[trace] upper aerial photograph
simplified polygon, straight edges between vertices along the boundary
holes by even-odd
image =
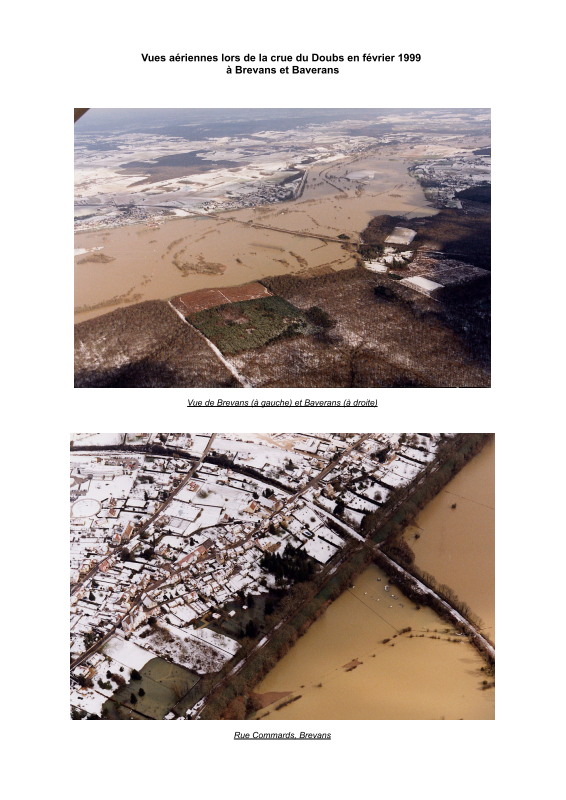
[[[302,388],[489,387],[491,354],[491,121],[489,109],[152,109],[75,109],[74,201],[75,261],[75,387]]]

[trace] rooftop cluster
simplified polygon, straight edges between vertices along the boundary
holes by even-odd
[[[240,638],[255,634],[247,610],[256,602],[269,603],[288,586],[330,563],[352,539],[362,540],[360,532],[365,515],[380,508],[400,489],[415,480],[428,463],[433,462],[442,435],[438,434],[168,434],[73,434],[71,460],[71,705],[82,712],[99,713],[104,702],[153,658],[160,657],[198,676],[217,671],[238,651]]]

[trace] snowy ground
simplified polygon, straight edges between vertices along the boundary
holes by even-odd
[[[150,660],[155,656],[150,652],[132,641],[127,641],[118,635],[114,635],[102,649],[106,654],[122,664],[132,669],[140,669]]]
[[[395,227],[391,235],[384,240],[388,244],[406,245],[410,244],[416,235],[416,231],[402,227]]]
[[[207,628],[201,628],[190,632],[191,637],[199,639],[210,645],[216,649],[220,650],[232,656],[236,653],[239,648],[238,644],[235,640],[223,635],[212,631]]]
[[[123,442],[124,433],[70,433],[70,439],[74,444],[74,446],[88,446],[92,445],[109,446],[119,445]]]
[[[194,631],[182,630],[161,620],[156,632],[144,640],[156,655],[160,655],[195,672],[201,674],[218,671],[233,655],[204,641],[202,637],[196,637]]]
[[[325,563],[331,559],[336,553],[338,549],[331,545],[317,537],[317,538],[307,540],[304,546],[304,550],[311,556],[321,563]]]

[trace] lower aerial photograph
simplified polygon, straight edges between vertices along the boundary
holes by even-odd
[[[466,433],[70,433],[70,717],[74,720],[332,720],[495,719],[495,435]]]

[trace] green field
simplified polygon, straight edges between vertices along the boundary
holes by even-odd
[[[312,332],[314,328],[302,311],[280,297],[272,296],[262,298],[225,304],[187,316],[188,322],[198,329],[226,355],[232,355],[245,351],[261,347],[277,339],[296,336]]]

